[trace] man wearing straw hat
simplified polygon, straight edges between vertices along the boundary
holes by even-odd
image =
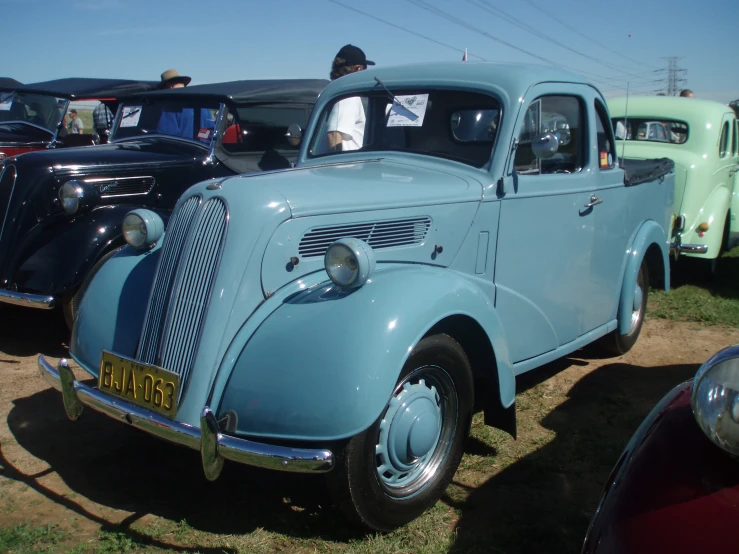
[[[193,108],[185,107],[177,107],[171,110],[163,109],[156,131],[158,133],[186,138],[193,139],[193,135],[194,113]],[[182,76],[174,69],[169,69],[162,73],[159,89],[165,89],[184,88],[191,82],[191,78],[187,76]],[[202,128],[212,129],[215,126],[210,113],[206,108],[201,108],[200,113],[201,117],[200,124]]]

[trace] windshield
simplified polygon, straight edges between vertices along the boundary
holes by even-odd
[[[0,125],[9,122],[20,122],[35,125],[42,128],[51,133],[55,133],[66,107],[66,99],[52,96],[11,92],[0,92]]]
[[[500,116],[500,106],[494,98],[480,93],[451,90],[394,90],[395,100],[385,91],[381,89],[361,95],[342,98],[328,105],[319,119],[309,150],[310,157],[330,156],[337,153],[355,150],[366,152],[394,151],[411,152],[454,160],[480,168],[489,161],[497,132]]]
[[[616,140],[631,140],[680,144],[686,142],[688,137],[688,127],[687,123],[681,121],[665,119],[645,118],[616,118],[612,119]]]
[[[118,140],[142,137],[153,135],[162,135],[182,138],[194,141],[204,145],[209,145],[214,134],[215,122],[219,109],[219,102],[211,100],[197,100],[187,99],[183,100],[141,103],[131,103],[123,104],[119,111],[112,133],[112,140]]]

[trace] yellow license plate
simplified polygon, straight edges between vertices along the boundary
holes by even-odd
[[[177,403],[180,387],[180,379],[178,375],[170,371],[151,365],[141,363],[134,360],[103,351],[101,359],[98,386],[100,390],[120,397],[124,399],[170,418],[174,418],[177,410]]]

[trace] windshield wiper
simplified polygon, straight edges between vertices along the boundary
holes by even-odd
[[[397,98],[385,85],[376,75],[374,79],[387,93],[389,97],[395,105],[399,108],[398,113],[399,113],[408,119],[412,121],[416,121],[419,116],[408,109],[400,102]]]

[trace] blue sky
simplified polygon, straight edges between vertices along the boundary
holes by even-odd
[[[28,82],[73,76],[148,79],[157,79],[162,71],[171,67],[193,78],[193,84],[254,78],[327,78],[331,61],[340,47],[348,42],[360,46],[379,66],[461,58],[465,47],[471,60],[554,63],[585,72],[609,97],[624,93],[628,80],[633,93],[651,93],[665,84],[651,81],[666,77],[667,56],[678,56],[678,66],[687,70],[687,84],[699,97],[726,102],[739,98],[739,30],[735,0],[622,0],[616,3],[599,0],[380,0],[369,1],[341,0],[77,0],[62,3],[49,0],[0,0],[3,52],[0,74]],[[335,2],[369,14],[362,15]],[[371,17],[391,22],[394,27]]]

